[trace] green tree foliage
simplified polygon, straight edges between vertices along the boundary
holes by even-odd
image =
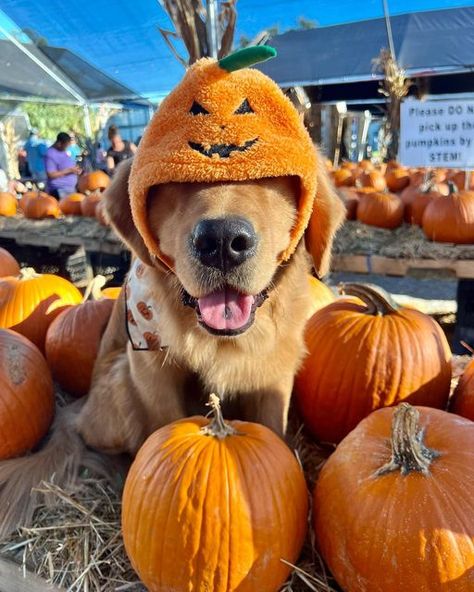
[[[74,105],[64,105],[48,104],[32,102],[26,102],[22,104],[22,109],[28,116],[32,127],[38,129],[40,137],[53,140],[59,132],[72,130],[79,135],[84,135],[84,113],[82,107]]]

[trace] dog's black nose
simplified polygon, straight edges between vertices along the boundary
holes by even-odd
[[[194,228],[191,235],[192,247],[195,255],[203,265],[225,271],[246,261],[255,254],[258,240],[255,230],[250,222],[240,217],[230,217],[201,220]]]

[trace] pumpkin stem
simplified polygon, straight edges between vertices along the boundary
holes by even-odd
[[[41,275],[37,273],[34,268],[30,267],[25,267],[20,270],[20,278],[23,280],[27,280],[36,278],[40,276]]]
[[[453,194],[458,192],[458,188],[456,184],[452,181],[447,181],[448,186],[449,190],[449,196],[451,196]]]
[[[355,296],[364,302],[367,307],[367,313],[376,316],[389,314],[397,312],[398,306],[387,292],[380,287],[372,284],[344,283],[340,283],[338,287],[339,294]]]
[[[406,475],[413,471],[420,472],[425,474],[429,473],[429,469],[431,464],[434,459],[440,456],[440,452],[427,448],[424,443],[424,429],[419,429],[419,411],[414,407],[407,403],[403,403],[398,406],[393,415],[391,440],[392,456],[389,462],[376,471],[375,477],[381,476],[396,471],[400,471],[402,475]]]
[[[219,396],[211,393],[207,406],[211,407],[211,412],[213,418],[209,425],[202,428],[201,431],[204,435],[212,436],[219,439],[223,439],[231,435],[237,434],[237,431],[231,426],[225,423],[222,413]]]
[[[97,300],[102,300],[103,298],[101,291],[105,285],[107,280],[103,275],[97,275],[90,281],[85,291],[84,296],[82,302],[86,302],[92,294],[92,300],[96,301]]]
[[[434,190],[436,186],[435,176],[435,172],[432,170],[427,170],[424,175],[424,177],[422,183],[420,187],[420,191],[423,193],[428,193]]]

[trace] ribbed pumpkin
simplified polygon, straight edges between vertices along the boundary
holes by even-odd
[[[355,178],[352,172],[349,168],[341,168],[334,171],[333,175],[333,180],[336,187],[349,186],[353,186],[355,182]]]
[[[36,274],[32,268],[23,268],[18,278],[6,277],[0,279],[0,328],[11,328],[29,339],[43,351],[45,338],[48,327],[64,306],[81,303],[82,298],[81,294],[75,286],[65,279],[51,274]]]
[[[357,209],[357,219],[362,222],[368,225],[391,229],[395,228],[401,225],[403,221],[404,209],[403,203],[399,197],[390,193],[377,192],[363,195],[360,195],[359,202]]]
[[[98,190],[96,192],[88,194],[85,196],[81,203],[81,211],[83,216],[90,217],[96,217],[96,209],[101,200],[101,194]]]
[[[0,277],[11,276],[18,276],[20,273],[20,268],[18,263],[12,255],[4,248],[0,248]]]
[[[62,199],[59,203],[59,207],[61,211],[64,215],[71,215],[78,216],[82,215],[81,204],[85,197],[83,194],[78,193],[74,193]]]
[[[297,401],[307,428],[320,440],[336,443],[346,436],[363,418],[376,409],[406,401],[414,404],[445,408],[448,400],[451,379],[450,348],[440,327],[432,318],[414,309],[398,307],[380,287],[368,285],[348,284],[342,287],[344,294],[358,297],[365,305],[344,298],[317,311],[306,325],[306,345],[309,352],[296,378]]]
[[[397,410],[385,409],[377,411],[364,420],[337,448],[322,469],[314,493],[314,527],[320,552],[344,592],[469,592],[474,590],[474,526],[473,495],[474,487],[474,423],[440,410],[402,404]]]
[[[422,225],[425,235],[431,240],[441,242],[450,242],[460,244],[469,244],[474,243],[474,191],[461,191],[457,192],[455,186],[451,183],[450,188],[451,192],[449,196],[444,196],[440,199],[433,200],[425,209],[422,220]]]
[[[110,178],[105,172],[101,171],[92,171],[94,172],[87,173],[80,176],[78,182],[78,189],[80,193],[93,192],[97,190],[102,191],[108,187],[110,183]]]
[[[26,218],[34,219],[57,218],[61,213],[58,202],[54,197],[47,195],[39,195],[38,197],[32,198],[27,201],[24,210],[24,214]]]
[[[52,379],[46,363],[38,348],[24,337],[13,331],[2,329],[0,335],[0,461],[21,455],[35,447],[47,431],[52,421],[54,410],[54,396]]]
[[[385,178],[389,191],[394,192],[399,192],[409,185],[410,181],[410,177],[409,172],[405,169],[401,167],[394,167],[389,170],[388,168]]]
[[[474,421],[474,360],[472,360],[465,369],[459,380],[450,402],[450,410],[454,413]]]
[[[85,301],[75,306],[69,307],[59,314],[50,325],[47,332],[45,344],[46,358],[54,378],[65,391],[77,397],[85,396],[90,388],[93,369],[100,345],[100,341],[108,323],[114,304],[114,299],[102,297],[100,291],[106,279],[99,275],[95,280],[92,289],[94,299]],[[89,297],[86,292],[85,298]]]
[[[125,547],[133,566],[149,591],[277,592],[289,574],[290,568],[283,560],[293,563],[297,560],[305,537],[308,506],[305,478],[296,459],[281,439],[263,425],[237,421],[225,423],[214,397],[213,402],[215,418],[211,421],[202,417],[187,418],[159,429],[143,445],[129,471],[125,485],[122,507],[122,528]]]
[[[16,197],[12,194],[7,192],[0,192],[0,216],[11,217],[16,215],[17,211],[17,201]]]
[[[331,289],[325,284],[323,282],[312,276],[308,276],[312,301],[312,307],[311,314],[325,306],[335,301],[335,296]]]
[[[431,200],[438,198],[442,196],[438,189],[434,176],[430,176],[419,186],[418,191],[415,192],[412,204],[411,205],[411,223],[421,226],[424,212]]]
[[[359,177],[358,180],[363,187],[372,187],[378,191],[384,191],[387,187],[387,185],[384,176],[379,172],[375,170],[363,172]]]

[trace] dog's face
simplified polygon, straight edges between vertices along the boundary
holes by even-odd
[[[278,265],[278,256],[286,248],[297,213],[298,178],[282,177],[255,181],[205,184],[183,183],[160,185],[151,189],[148,198],[148,220],[162,252],[174,262],[174,270],[183,290],[185,302],[195,308],[200,325],[215,335],[235,336],[244,333],[253,324],[257,308],[263,303]]]

